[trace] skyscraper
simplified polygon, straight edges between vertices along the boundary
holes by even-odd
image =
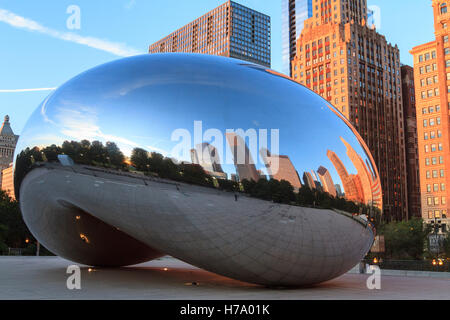
[[[347,170],[345,166],[341,160],[334,151],[328,150],[327,152],[327,156],[333,164],[341,180],[344,189],[345,197],[348,200],[361,203],[364,203],[364,195],[362,191],[361,183],[357,176],[352,174],[350,175]]]
[[[208,143],[200,143],[202,144],[197,144],[196,149],[191,149],[191,159],[192,163],[198,164],[202,166],[204,170],[211,172],[216,172],[223,173],[222,169],[219,155],[215,147]]]
[[[415,85],[418,146],[420,179],[421,202],[422,218],[428,223],[434,222],[435,219],[441,222],[443,231],[449,223],[448,214],[448,206],[450,179],[450,141],[449,132],[450,128],[449,117],[450,105],[449,101],[450,87],[449,83],[450,77],[450,2],[442,0],[432,0],[432,4],[434,15],[435,40],[415,47],[411,51],[414,57],[414,77]]]
[[[317,171],[318,175],[323,187],[323,190],[331,195],[335,197],[338,195],[333,181],[328,169],[322,166],[320,166]]]
[[[291,75],[291,60],[295,57],[296,51],[296,39],[300,36],[303,26],[304,21],[312,16],[312,0],[282,0],[282,64],[282,72],[287,75]]]
[[[269,177],[280,181],[283,180],[290,182],[293,187],[298,189],[302,187],[298,174],[289,157],[285,155],[272,155],[267,149],[263,148],[260,151],[261,157],[263,160],[268,171]]]
[[[403,124],[402,98],[399,53],[397,46],[390,45],[384,36],[376,32],[375,27],[367,27],[367,0],[350,1],[337,0],[333,1],[313,1],[313,16],[305,21],[303,30],[297,41],[296,55],[291,62],[293,79],[321,95],[331,103],[349,120],[363,138],[372,154],[379,171],[383,190],[384,217],[399,220],[407,217],[408,205],[406,186],[406,172]]]
[[[342,141],[346,147],[348,156],[352,162],[357,171],[357,174],[359,178],[359,182],[361,185],[361,190],[364,197],[364,203],[369,204],[373,203],[372,195],[373,196],[372,190],[373,180],[371,175],[363,160],[359,155],[345,139],[341,137]]]
[[[303,177],[303,181],[305,185],[311,189],[311,190],[316,189],[316,185],[314,180],[310,172],[304,172]]]
[[[243,181],[244,179],[258,181],[260,177],[260,175],[256,169],[255,164],[248,148],[246,144],[244,139],[240,136],[234,133],[226,133],[226,138],[228,142],[230,148],[232,152],[234,164],[239,178],[239,181]]]
[[[232,1],[228,1],[188,24],[149,46],[149,53],[178,52],[190,52],[225,56],[244,60],[270,67],[271,61],[271,32],[270,17],[266,15],[241,5]]]
[[[407,65],[403,65],[401,69],[404,118],[404,127],[405,133],[404,137],[405,141],[407,173],[407,189],[408,195],[409,217],[421,217],[420,183],[419,174],[418,140],[417,131],[416,105],[414,79],[414,72],[413,68]]]

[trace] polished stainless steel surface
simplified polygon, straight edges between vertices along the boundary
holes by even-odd
[[[56,254],[80,263],[111,266],[132,264],[168,254],[211,271],[248,282],[277,285],[299,285],[324,281],[340,275],[356,264],[370,248],[375,233],[370,220],[382,213],[382,196],[378,172],[366,145],[351,124],[324,99],[302,86],[268,69],[235,59],[193,54],[153,54],[121,59],[89,70],[67,82],[45,99],[32,115],[20,137],[15,156],[15,186],[25,221],[36,238]]]

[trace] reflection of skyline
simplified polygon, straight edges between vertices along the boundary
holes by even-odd
[[[317,171],[319,166],[326,167],[334,184],[340,184],[343,190],[343,184],[331,163],[325,162],[327,147],[332,146],[334,152],[339,155],[349,174],[356,174],[358,169],[353,167],[352,162],[344,155],[346,151],[345,147],[339,139],[339,135],[329,134],[338,131],[355,149],[365,162],[369,160],[370,154],[365,154],[361,147],[359,137],[342,133],[342,128],[348,129],[345,123],[338,121],[328,121],[330,109],[326,103],[317,107],[314,101],[305,101],[305,119],[302,130],[309,134],[298,134],[298,126],[289,126],[289,122],[282,113],[254,112],[272,106],[272,100],[257,99],[253,96],[242,94],[242,87],[227,83],[228,94],[226,102],[238,97],[242,103],[250,107],[241,110],[243,114],[227,124],[226,117],[207,117],[208,106],[217,102],[217,92],[200,88],[201,84],[196,83],[192,87],[199,87],[199,91],[180,89],[177,95],[165,95],[173,87],[169,81],[159,86],[155,86],[158,80],[151,75],[144,75],[151,78],[147,85],[128,91],[112,99],[103,92],[84,89],[95,85],[95,76],[88,76],[85,83],[76,83],[77,90],[54,92],[45,105],[43,114],[39,112],[34,115],[46,118],[46,126],[38,128],[28,127],[26,134],[28,141],[37,136],[46,137],[41,144],[36,137],[37,145],[45,146],[54,141],[71,138],[62,133],[77,134],[76,126],[84,121],[82,105],[95,113],[95,121],[86,122],[91,127],[84,132],[103,136],[87,137],[105,142],[114,140],[128,158],[134,144],[149,150],[150,146],[156,151],[168,157],[172,156],[171,151],[178,142],[171,140],[171,132],[182,127],[194,137],[191,125],[200,118],[204,129],[218,128],[224,138],[231,122],[234,128],[250,129],[248,120],[250,116],[256,130],[264,129],[269,131],[274,128],[281,128],[281,146],[275,153],[280,155],[278,160],[280,168],[279,175],[274,174],[275,170],[270,170],[263,161],[255,162],[260,159],[254,151],[250,152],[248,147],[243,148],[248,152],[247,168],[238,167],[232,162],[216,161],[221,164],[222,170],[229,178],[234,173],[248,179],[257,180],[261,178],[260,169],[277,180],[281,178],[288,181],[294,186],[302,186],[302,171],[309,171],[312,176],[312,184],[316,189],[319,185],[325,192],[326,186]],[[286,110],[294,115],[291,97],[298,94],[296,89],[277,99],[286,105]],[[150,118],[160,119],[150,124],[140,116],[149,108],[148,99],[143,99],[152,94],[152,113]],[[204,139],[223,151],[230,146],[228,137],[221,142]],[[127,85],[120,77],[113,81],[109,78],[104,81],[117,89]],[[132,107],[126,115],[116,116],[124,102],[131,102]],[[190,82],[190,77],[169,78],[174,84]],[[178,160],[193,161],[189,153],[196,139],[192,139],[185,158]],[[256,89],[264,93],[271,87],[261,82]],[[323,130],[323,126],[318,126],[314,119],[321,119],[328,130]],[[78,115],[65,112],[68,107],[79,111]],[[166,113],[164,108],[156,107],[171,105],[171,111]],[[282,174],[284,160],[289,173]],[[186,109],[198,110],[199,113],[185,113]],[[220,110],[226,115],[227,105],[223,105]],[[76,119],[76,121],[65,121],[63,117]],[[199,94],[204,104],[198,105]],[[379,192],[376,185],[372,185],[371,189]],[[311,136],[315,141],[323,143],[311,143]],[[80,92],[84,95],[75,95],[74,92]],[[299,150],[299,145],[308,147]],[[179,104],[181,97],[185,103]],[[369,172],[375,172],[369,166]]]
[[[316,188],[316,185],[312,176],[310,172],[304,172],[303,176],[303,180],[305,184],[308,188],[312,190]]]
[[[302,184],[301,185],[300,179],[296,170],[289,157],[285,155],[273,155],[265,148],[260,148],[260,154],[267,169],[269,177],[280,181],[285,180],[291,183],[294,188],[301,188]]]
[[[345,195],[346,199],[353,201],[359,202],[363,202],[362,194],[358,193],[361,188],[357,188],[358,180],[355,175],[349,175],[348,171],[341,160],[334,151],[328,150],[327,155],[330,160],[338,173],[338,174],[343,185]]]
[[[191,149],[191,159],[192,163],[198,164],[202,166],[206,171],[223,173],[223,171],[220,163],[221,163],[219,155],[215,147],[205,141],[204,143],[197,144],[195,149]]]
[[[323,187],[323,190],[336,198],[337,194],[336,189],[333,181],[328,169],[322,166],[320,166],[317,171],[318,175]]]
[[[230,133],[226,133],[226,138],[232,153],[234,164],[240,181],[245,179],[251,181],[251,180],[258,181],[260,177],[260,175],[256,169],[253,159],[249,150],[243,138],[235,133]]]

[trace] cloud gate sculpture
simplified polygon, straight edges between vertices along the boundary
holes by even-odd
[[[209,271],[246,282],[267,285],[305,285],[325,281],[343,274],[359,262],[372,246],[375,231],[370,221],[373,215],[382,213],[382,196],[378,172],[367,146],[349,122],[325,100],[308,89],[269,69],[239,60],[213,56],[177,53],[135,56],[107,63],[83,73],[64,84],[46,98],[29,119],[20,137],[15,154],[15,187],[25,222],[35,237],[52,252],[75,262],[95,266],[123,266],[147,261],[167,254]]]

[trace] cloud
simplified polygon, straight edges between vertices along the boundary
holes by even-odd
[[[49,91],[57,89],[55,88],[27,88],[25,89],[0,89],[0,93],[8,93],[25,92],[44,91]]]
[[[62,32],[49,28],[45,27],[37,22],[27,18],[14,14],[14,13],[4,9],[0,9],[0,21],[6,23],[15,28],[24,29],[28,31],[41,33],[59,39],[80,44],[110,53],[114,55],[123,57],[135,55],[143,53],[122,43],[117,43],[93,37],[85,36],[81,36],[72,32]]]
[[[133,8],[136,4],[136,0],[130,0],[123,6],[128,10],[129,10]]]

